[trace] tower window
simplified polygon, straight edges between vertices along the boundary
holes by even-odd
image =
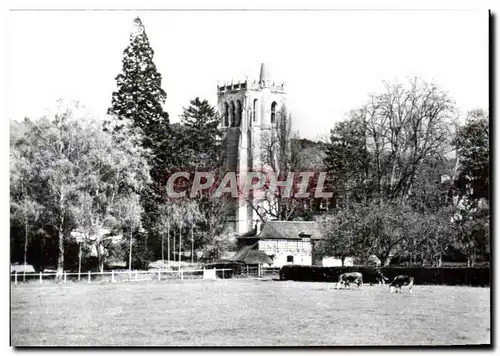
[[[238,100],[237,103],[236,118],[235,122],[235,126],[237,127],[241,126],[242,107],[240,100]]]
[[[277,103],[275,102],[273,102],[271,106],[271,124],[274,124],[276,120],[276,111]]]
[[[224,103],[224,125],[225,127],[229,126],[229,106],[226,101],[226,103]]]
[[[287,258],[287,263],[293,263],[293,258],[294,260],[293,255],[288,255]]]
[[[235,107],[234,102],[231,102],[230,115],[230,126],[233,127],[235,126]]]
[[[256,114],[257,104],[258,100],[256,99],[254,99],[253,104],[252,114],[252,118],[253,122],[256,122]]]

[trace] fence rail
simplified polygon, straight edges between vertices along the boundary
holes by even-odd
[[[118,270],[120,271],[92,272],[81,273],[75,272],[63,272],[60,282],[67,283],[68,281],[77,282],[108,281],[112,283],[117,282],[129,281],[168,280],[176,279],[180,280],[191,279],[213,279],[217,278],[225,279],[232,278],[232,269],[214,269],[174,270],[160,270],[141,271],[137,270],[129,271]],[[10,280],[16,284],[24,282],[35,281],[42,284],[48,280],[53,281],[58,274],[54,272],[25,273],[16,271],[10,274]]]
[[[117,270],[98,272],[70,272],[64,271],[59,282],[65,283],[70,282],[85,282],[90,283],[98,281],[101,282],[105,281],[113,283],[118,282],[161,280],[180,280],[203,279],[224,279],[256,277],[264,277],[280,273],[278,268],[252,267],[247,266],[237,271],[231,268],[183,269],[178,270],[164,269],[150,270],[146,271],[142,270]],[[10,280],[15,284],[27,282],[36,282],[40,284],[49,281],[55,281],[56,272],[27,273],[15,271],[10,273]]]

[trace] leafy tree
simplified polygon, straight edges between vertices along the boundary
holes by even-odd
[[[106,255],[110,249],[112,236],[118,232],[121,228],[120,222],[123,220],[122,211],[116,207],[124,201],[134,199],[135,195],[145,191],[150,180],[148,162],[149,152],[140,146],[141,135],[139,130],[133,128],[127,123],[123,123],[121,130],[112,134],[101,131],[94,133],[98,139],[93,148],[82,160],[90,166],[96,165],[100,168],[93,170],[84,179],[85,186],[81,193],[83,206],[87,212],[83,227],[88,234],[88,238],[95,246],[98,256],[99,270],[103,270]],[[91,200],[84,199],[88,195]],[[100,126],[96,125],[96,130]]]
[[[337,123],[335,127],[331,132],[330,139],[326,149],[326,156],[323,163],[328,167],[329,179],[329,183],[334,187],[338,202],[344,204],[348,205],[350,200],[355,201],[367,200],[368,191],[365,186],[369,179],[370,169],[370,155],[367,151],[366,142],[366,127],[362,120],[362,113],[354,111],[351,114],[353,119]]]
[[[347,256],[357,257],[363,261],[367,261],[370,255],[378,256],[383,265],[387,265],[391,257],[406,253],[413,248],[412,238],[414,237],[415,228],[421,220],[419,215],[408,206],[402,206],[392,203],[385,203],[381,205],[378,201],[354,203],[349,206],[338,209],[331,214],[325,215],[321,221],[322,228],[325,234],[326,240],[321,247],[324,255],[336,256],[344,260]]]
[[[121,228],[124,234],[128,233],[129,237],[128,262],[129,273],[132,269],[132,264],[134,233],[141,228],[141,216],[143,212],[143,209],[140,203],[140,196],[134,193],[120,200],[117,205],[115,209],[117,215],[121,217],[119,219]]]
[[[112,230],[118,217],[114,208],[117,201],[125,199],[132,193],[141,191],[148,182],[149,176],[149,167],[146,160],[146,152],[135,143],[140,138],[125,126],[117,135],[121,136],[120,141],[115,141],[111,134],[103,131],[101,121],[81,115],[77,107],[63,107],[55,115],[53,119],[25,120],[21,136],[13,137],[12,152],[11,177],[17,192],[30,192],[32,203],[24,205],[35,207],[39,211],[37,225],[45,229],[48,236],[54,230],[58,241],[58,250],[57,277],[61,278],[64,266],[65,242],[69,241],[72,233],[78,231],[87,237],[87,241],[93,240],[99,253],[105,249],[102,242],[106,240],[101,230]],[[15,195],[12,201],[12,211],[20,211],[19,199]],[[99,256],[99,266],[102,271],[104,261],[103,256]]]
[[[163,262],[165,259],[165,246],[164,241],[166,235],[167,245],[167,257],[168,265],[170,265],[171,255],[170,233],[173,225],[174,225],[173,214],[174,204],[168,203],[170,202],[166,202],[158,205],[158,217],[156,221],[157,223],[155,228],[161,239],[161,258]]]
[[[229,241],[234,234],[229,227],[228,220],[228,210],[231,203],[232,199],[228,197],[214,197],[213,195],[215,188],[209,190],[206,194],[199,198],[197,202],[200,207],[200,211],[202,216],[197,223],[197,229],[199,242],[203,251],[203,258],[215,260],[225,252],[229,248],[233,247]]]
[[[436,211],[420,212],[415,212],[417,219],[409,227],[410,232],[404,248],[405,250],[414,261],[424,264],[429,264],[441,266],[443,256],[449,252],[450,248],[454,246],[456,238],[456,228],[452,222],[451,218],[453,213],[454,208],[447,206]]]
[[[87,172],[79,166],[80,162],[79,157],[87,150],[83,142],[89,137],[80,129],[79,122],[73,116],[73,111],[69,108],[62,108],[55,116],[53,120],[45,118],[35,121],[26,120],[27,130],[26,134],[20,139],[19,143],[28,142],[24,145],[14,146],[20,156],[28,159],[31,172],[35,178],[36,184],[32,189],[39,189],[38,201],[46,207],[44,217],[45,224],[50,224],[58,231],[58,245],[57,278],[61,278],[64,266],[64,243],[75,224],[72,212],[78,201],[78,191],[83,177]]]
[[[222,166],[222,133],[218,127],[220,120],[215,108],[209,104],[207,100],[201,100],[195,97],[185,109],[181,119],[181,125],[172,125],[173,131],[172,137],[177,146],[179,159],[182,163],[182,168],[194,171],[203,171],[211,173],[217,181],[224,172]],[[213,186],[193,196],[188,192],[189,198],[179,199],[162,198],[160,205],[162,211],[168,211],[169,217],[162,217],[158,223],[158,229],[168,233],[174,224],[177,228],[179,238],[177,246],[178,254],[180,259],[182,247],[187,245],[183,239],[183,233],[187,232],[190,234],[192,258],[196,249],[212,242],[218,236],[224,233],[227,223],[227,198],[213,198],[215,187]],[[173,242],[175,246],[175,233]]]
[[[489,200],[489,162],[490,158],[489,153],[490,149],[489,142],[489,114],[483,110],[474,110],[469,113],[465,125],[459,128],[455,141],[460,163],[460,177],[457,183],[462,183],[457,185],[461,196],[465,195],[469,195],[471,199],[478,199],[483,198]]]
[[[203,249],[203,257],[205,261],[209,262],[213,262],[219,260],[223,257],[224,252],[234,250],[235,246],[233,236],[234,238],[234,233],[227,229],[224,233],[220,234],[214,235],[212,239],[204,244]]]
[[[455,197],[454,201],[456,212],[453,218],[457,232],[454,246],[467,257],[469,265],[473,265],[479,257],[488,255],[490,247],[489,224],[490,215],[489,206],[489,116],[485,110],[474,110],[469,113],[465,125],[459,128],[454,142],[456,146],[459,161],[457,176],[454,182]]]
[[[25,195],[21,197],[16,201],[11,201],[12,211],[14,219],[18,219],[24,226],[24,259],[23,282],[25,279],[25,275],[27,263],[27,256],[30,233],[32,226],[36,224],[40,215],[42,207],[34,200],[30,196]]]
[[[426,212],[438,214],[439,211],[451,204],[452,185],[452,181],[454,166],[453,160],[444,156],[438,156],[433,159],[430,158],[424,162],[417,168],[411,189],[408,193],[408,199],[407,203],[414,209],[424,213]]]
[[[339,209],[332,214],[325,215],[320,218],[319,225],[325,238],[317,247],[321,252],[319,257],[328,256],[334,256],[340,258],[343,267],[346,257],[356,256],[360,254],[363,247],[362,241],[359,240],[358,230],[355,225],[358,221],[355,210],[347,208],[344,209]]]
[[[10,161],[11,167],[10,182],[11,204],[11,219],[16,220],[24,226],[24,263],[23,280],[25,280],[25,276],[27,261],[27,255],[30,233],[37,223],[42,211],[41,205],[37,202],[35,197],[36,191],[30,188],[30,184],[34,178],[30,168],[29,160],[21,155],[19,150],[11,149],[11,157]],[[11,142],[16,142],[17,134],[11,136]],[[20,127],[18,124],[14,126]],[[19,135],[20,132],[15,132]]]
[[[463,200],[456,208],[453,218],[454,226],[456,230],[456,236],[452,245],[466,256],[468,266],[473,266],[479,257],[490,255],[490,238],[489,233],[490,215],[489,206],[481,203],[478,207],[474,202]]]

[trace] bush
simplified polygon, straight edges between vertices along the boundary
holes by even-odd
[[[382,272],[384,276],[388,278],[389,282],[398,275],[405,274],[414,277],[416,285],[457,285],[486,286],[490,286],[490,269],[487,267],[454,267],[448,268],[444,267],[440,268],[410,267],[406,268],[402,267],[384,267],[380,268],[372,267],[327,267],[291,265],[293,266],[283,266],[280,270],[280,280],[308,281],[329,282],[337,282],[339,277],[342,273],[353,272],[359,272],[363,274],[363,283],[377,283],[378,271]]]

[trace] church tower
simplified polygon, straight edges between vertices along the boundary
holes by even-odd
[[[286,101],[286,96],[283,83],[277,84],[271,81],[268,65],[261,63],[259,80],[227,83],[217,87],[218,101],[218,109],[221,119],[221,127],[225,133],[225,167],[229,172],[244,173],[251,171],[260,171],[263,167],[261,152],[262,144],[262,139],[268,131],[275,129],[277,120]],[[248,199],[240,198],[233,202],[230,220],[234,222],[235,231],[240,234],[250,231],[259,219]]]

